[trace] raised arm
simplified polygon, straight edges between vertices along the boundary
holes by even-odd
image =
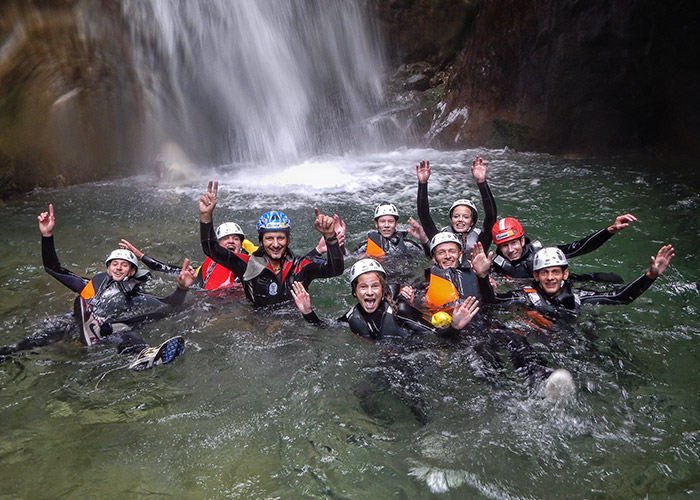
[[[497,209],[495,200],[486,179],[486,165],[480,157],[477,155],[472,164],[472,175],[476,181],[481,197],[484,208],[484,219],[482,225],[482,230],[479,239],[485,249],[489,248],[492,242],[492,234],[491,229],[496,222],[497,216]]]
[[[649,270],[634,281],[628,284],[614,290],[606,292],[596,292],[581,290],[580,295],[581,303],[591,305],[595,304],[618,305],[631,303],[633,301],[649,288],[658,277],[665,272],[675,254],[672,245],[665,245],[659,249],[656,255],[651,257],[651,262]]]
[[[247,266],[249,256],[235,253],[219,245],[213,225],[213,212],[217,202],[218,182],[214,181],[209,181],[207,190],[200,198],[198,203],[200,215],[200,237],[203,253],[209,257],[217,263],[225,267],[240,277],[244,276]]]
[[[563,245],[557,245],[564,253],[568,257],[575,257],[589,253],[597,249],[612,237],[616,233],[629,226],[629,223],[634,222],[638,219],[631,214],[624,214],[617,217],[613,224],[590,235],[576,242]]]
[[[56,222],[53,205],[49,203],[49,210],[41,213],[38,217],[38,221],[39,229],[42,235],[41,241],[42,263],[46,271],[64,285],[76,293],[80,293],[89,280],[78,276],[66,269],[62,267],[56,253],[53,236]]]
[[[429,161],[421,161],[416,167],[418,183],[417,198],[417,211],[420,222],[428,238],[431,239],[439,231],[434,222],[430,214],[428,195],[428,181],[431,174],[431,170]]]

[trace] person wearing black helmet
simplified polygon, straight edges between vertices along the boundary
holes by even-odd
[[[430,161],[421,161],[416,168],[418,181],[417,208],[420,222],[428,239],[432,239],[439,231],[445,231],[453,233],[460,239],[464,256],[461,264],[467,265],[472,246],[479,240],[486,249],[491,243],[491,234],[488,230],[496,221],[496,204],[486,179],[486,166],[480,157],[476,156],[471,168],[472,175],[477,182],[485,212],[483,229],[477,228],[478,216],[478,211],[475,204],[469,199],[458,199],[453,203],[448,212],[450,225],[440,230],[431,217],[428,198],[428,181],[431,175]],[[430,253],[426,251],[426,255],[430,257]]]
[[[238,276],[242,276],[245,294],[254,306],[268,306],[292,301],[291,286],[294,281],[301,281],[307,288],[312,280],[340,275],[343,271],[344,261],[335,228],[336,222],[333,217],[322,214],[316,208],[314,226],[324,237],[327,249],[327,259],[323,261],[307,257],[296,257],[289,248],[291,225],[289,218],[283,212],[275,211],[267,212],[260,217],[257,224],[259,247],[252,255],[238,254],[220,246],[213,228],[213,212],[217,202],[218,182],[209,181],[206,193],[199,199],[201,241],[203,250],[206,255]]]
[[[493,271],[514,278],[533,278],[533,261],[535,253],[544,246],[537,240],[532,241],[527,237],[521,224],[516,218],[506,217],[493,224],[491,231],[493,241],[497,248],[496,255],[493,261]],[[598,249],[616,233],[628,227],[631,222],[637,222],[636,216],[630,214],[624,214],[617,217],[613,224],[573,243],[556,246],[569,258],[577,257]],[[577,280],[607,281],[621,283],[622,279],[617,275],[610,273],[593,273],[586,275],[576,276]],[[485,244],[484,249],[489,248]]]
[[[385,201],[376,206],[374,213],[374,220],[375,230],[367,232],[367,239],[352,254],[383,260],[387,257],[403,257],[412,252],[419,252],[426,248],[428,240],[417,221],[412,218],[408,219],[409,227],[407,231],[401,231],[397,229],[399,220],[399,213],[397,207],[393,204]],[[408,233],[420,241],[420,244],[408,237]]]
[[[106,270],[97,274],[91,279],[82,278],[62,267],[55,251],[53,235],[56,220],[53,205],[49,204],[49,210],[38,215],[39,228],[42,235],[42,260],[46,272],[80,296],[76,298],[75,316],[80,316],[82,339],[88,346],[103,339],[119,344],[118,349],[120,353],[142,353],[131,367],[137,369],[148,368],[154,364],[170,362],[184,350],[184,339],[178,336],[168,340],[155,349],[151,348],[129,328],[145,321],[162,318],[174,308],[183,304],[188,289],[195,280],[194,270],[185,258],[178,280],[178,285],[174,293],[162,299],[142,292],[141,287],[148,277],[145,273],[139,272],[136,256],[129,250],[119,249],[112,251],[105,261]],[[0,356],[49,344],[77,332],[78,326],[73,318],[66,317],[64,321],[16,344],[0,348]]]
[[[241,279],[228,269],[214,262],[211,258],[207,257],[202,264],[196,270],[196,278],[194,286],[210,292],[219,292],[233,288],[242,289]],[[215,232],[219,245],[233,252],[248,254],[254,252],[258,247],[245,238],[245,234],[239,225],[233,222],[226,222],[219,225]],[[165,263],[146,254],[125,239],[121,239],[119,246],[124,249],[129,250],[150,269],[155,271],[177,275],[182,271],[180,267]]]
[[[584,305],[617,305],[630,303],[646,291],[657,278],[666,271],[674,255],[674,248],[670,245],[664,245],[658,251],[656,256],[652,256],[649,270],[632,282],[609,291],[593,291],[573,288],[567,280],[569,276],[569,262],[564,252],[559,247],[545,247],[536,252],[533,259],[533,281],[531,286],[504,293],[495,293],[490,286],[481,286],[481,293],[484,303],[504,307],[514,305],[537,311],[545,316],[539,324],[548,325],[561,313],[576,312]],[[486,256],[482,249],[477,249],[473,261],[488,262],[490,256]]]

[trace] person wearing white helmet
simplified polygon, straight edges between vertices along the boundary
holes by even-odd
[[[250,255],[239,254],[222,247],[218,243],[213,226],[213,212],[217,202],[218,182],[209,181],[206,192],[199,199],[201,244],[204,253],[218,264],[223,266],[242,278],[245,295],[255,307],[292,302],[291,287],[294,281],[302,281],[307,287],[313,279],[336,276],[343,273],[344,259],[335,228],[336,220],[332,217],[322,214],[316,208],[314,226],[323,236],[327,251],[327,260],[321,260],[309,256],[297,257],[289,248],[291,236],[291,222],[285,214],[279,211],[270,211],[261,215],[257,224],[258,236],[260,247]]]
[[[566,255],[559,247],[546,247],[539,250],[533,258],[533,273],[534,279],[531,286],[504,293],[496,293],[489,287],[480,287],[484,303],[500,306],[518,305],[542,313],[540,324],[547,326],[562,313],[569,311],[577,312],[583,305],[614,305],[629,304],[647,290],[658,277],[665,272],[675,254],[672,245],[664,245],[658,251],[656,255],[651,257],[651,264],[648,271],[632,282],[608,291],[595,291],[573,288],[569,282],[569,263]],[[474,260],[488,262],[490,256],[486,256],[483,251],[474,256]]]
[[[404,295],[413,303],[434,314],[439,311],[449,312],[461,300],[471,297],[479,298],[479,287],[477,274],[473,271],[470,263],[463,259],[462,241],[457,235],[451,232],[438,232],[433,237],[430,243],[430,252],[434,265],[425,272],[428,279],[427,287],[423,293],[422,286],[417,295],[413,289],[404,290]],[[483,263],[479,272],[488,271],[482,267],[487,265]]]
[[[421,161],[416,168],[418,181],[417,208],[420,222],[428,238],[432,239],[440,231],[450,232],[458,236],[461,241],[464,255],[462,264],[468,265],[470,251],[473,245],[479,240],[486,249],[491,243],[491,232],[477,227],[478,211],[475,204],[470,200],[464,198],[456,200],[451,206],[448,212],[450,225],[440,230],[431,217],[428,198],[428,181],[431,175],[430,161]],[[486,179],[486,166],[480,157],[476,156],[471,168],[472,176],[477,182],[485,212],[483,228],[490,228],[496,221],[496,204]]]
[[[379,262],[370,258],[358,260],[350,269],[350,282],[352,295],[357,299],[357,304],[338,320],[341,322],[348,323],[352,332],[360,337],[374,341],[398,338],[402,339],[414,334],[434,333],[440,336],[453,337],[458,335],[478,312],[478,302],[473,296],[455,308],[450,322],[443,327],[437,328],[424,318],[420,312],[405,301],[386,280],[386,272]],[[321,322],[313,311],[309,294],[301,283],[295,282],[293,288],[293,293],[296,304],[306,320],[313,323]]]
[[[408,219],[409,227],[407,231],[398,230],[399,212],[395,205],[389,202],[383,201],[375,207],[374,216],[375,230],[367,232],[367,240],[360,245],[352,254],[361,255],[377,259],[383,259],[389,256],[406,256],[411,252],[419,252],[427,247],[427,238],[418,223],[412,217]],[[417,239],[420,243],[408,238],[408,234]]]
[[[78,326],[72,317],[54,328],[41,332],[14,345],[0,348],[0,355],[49,344],[65,337],[78,329],[73,327],[81,326],[81,338],[88,346],[104,338],[118,345],[119,353],[144,353],[133,367],[138,369],[151,366],[155,363],[169,362],[182,352],[185,340],[178,336],[168,340],[155,349],[145,352],[148,346],[139,336],[128,329],[144,321],[162,318],[184,302],[187,291],[195,279],[194,270],[185,258],[178,280],[178,285],[174,293],[162,299],[142,292],[141,288],[148,275],[139,272],[136,256],[128,249],[118,249],[111,252],[105,260],[106,270],[97,274],[90,279],[83,278],[62,267],[55,251],[53,235],[56,220],[53,205],[49,204],[49,210],[38,215],[39,228],[42,235],[42,260],[46,272],[77,294],[75,312],[82,320]]]
[[[237,287],[242,288],[241,280],[230,270],[218,264],[208,256],[201,265],[196,268],[196,278],[194,286],[207,291],[217,292]],[[245,234],[239,225],[233,222],[226,222],[219,225],[215,231],[218,242],[220,246],[236,253],[250,254],[259,248],[245,238]],[[125,239],[121,239],[119,246],[132,252],[150,269],[155,271],[177,275],[182,271],[180,267],[165,263],[146,254]]]

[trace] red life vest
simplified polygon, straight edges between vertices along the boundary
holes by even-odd
[[[228,288],[238,284],[234,273],[225,267],[217,264],[211,258],[207,257],[201,267],[200,272],[205,290],[214,290],[222,288]]]

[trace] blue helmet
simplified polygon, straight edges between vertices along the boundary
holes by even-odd
[[[260,234],[271,231],[282,231],[289,232],[291,228],[291,223],[288,217],[284,213],[277,211],[270,211],[261,215],[257,223],[257,230]]]

